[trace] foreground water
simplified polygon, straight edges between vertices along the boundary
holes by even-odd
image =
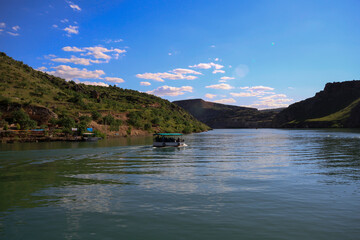
[[[106,140],[95,143],[45,143],[0,145],[0,239],[7,239],[359,239],[360,233],[360,132],[353,130],[320,130],[233,129],[213,131],[185,136],[188,147],[180,149],[170,148],[151,148],[152,138],[141,138]]]

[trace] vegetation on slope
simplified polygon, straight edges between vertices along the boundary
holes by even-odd
[[[152,95],[132,90],[124,89],[114,86],[105,87],[80,84],[62,79],[34,69],[19,61],[15,61],[4,53],[0,53],[0,95],[1,125],[17,123],[13,113],[24,110],[32,119],[36,120],[38,125],[54,125],[63,126],[65,131],[72,127],[79,127],[83,128],[90,126],[111,132],[125,131],[129,134],[135,131],[150,132],[181,132],[185,133],[205,131],[210,128],[197,120],[180,107],[168,101]],[[21,128],[28,128],[24,124]]]

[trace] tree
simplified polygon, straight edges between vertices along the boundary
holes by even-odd
[[[29,129],[34,128],[37,126],[37,122],[31,119],[30,118],[28,114],[22,109],[15,111],[12,114],[12,118],[13,122],[19,124],[21,130],[22,129]]]
[[[101,114],[97,111],[93,111],[92,114],[92,119],[95,121],[99,120],[101,118]]]

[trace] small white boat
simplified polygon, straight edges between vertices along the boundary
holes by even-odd
[[[182,137],[183,134],[179,133],[156,133],[155,135],[154,133],[153,146],[156,147],[182,147],[187,146],[185,143],[183,138]]]

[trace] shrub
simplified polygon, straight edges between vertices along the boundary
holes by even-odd
[[[70,129],[75,126],[75,122],[73,118],[70,117],[65,115],[66,116],[62,116],[57,122],[59,125],[65,128],[69,128]]]
[[[108,115],[104,117],[103,118],[103,123],[106,125],[110,125],[114,123],[115,121],[114,117],[113,116],[109,114],[110,115]]]
[[[20,126],[18,127],[17,125],[18,130],[23,129],[28,129],[35,128],[37,124],[37,122],[31,119],[30,118],[28,114],[22,109],[15,111],[12,114],[12,118],[13,122],[18,124]]]
[[[92,119],[95,121],[99,120],[101,118],[101,114],[97,111],[93,111],[92,114]]]

